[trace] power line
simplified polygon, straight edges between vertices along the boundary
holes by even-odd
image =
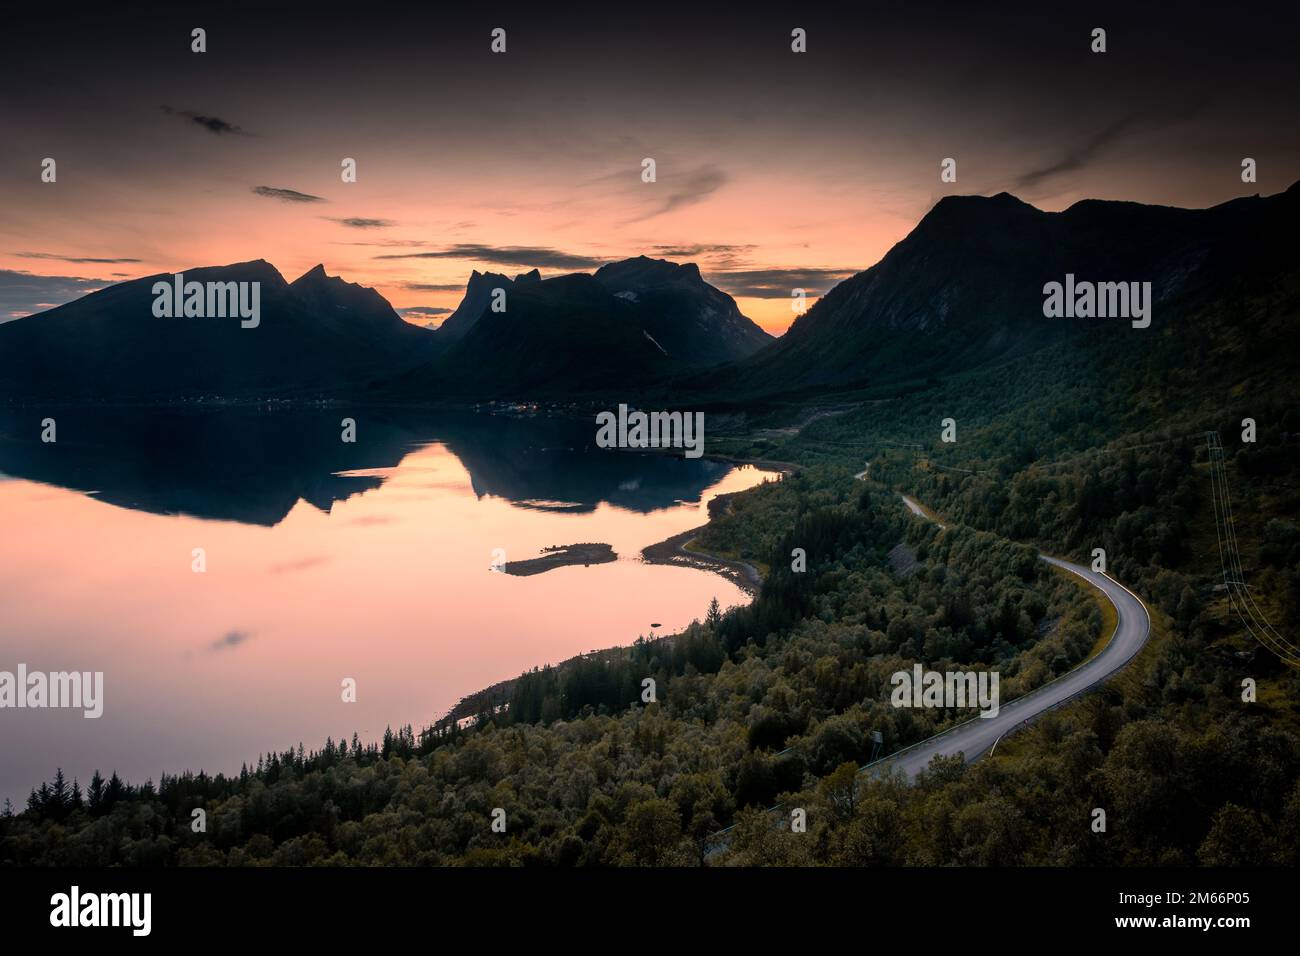
[[[1255,601],[1246,583],[1233,517],[1223,449],[1216,430],[1204,433],[1210,457],[1211,480],[1217,539],[1220,551],[1221,567],[1231,609],[1235,609],[1249,633],[1257,641],[1292,666],[1300,666],[1300,649],[1288,641],[1273,627]]]

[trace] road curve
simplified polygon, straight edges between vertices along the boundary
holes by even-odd
[[[934,756],[962,753],[968,763],[990,750],[1001,736],[1049,709],[1063,703],[1111,677],[1133,658],[1150,637],[1150,617],[1142,601],[1124,586],[1108,576],[1060,559],[1039,555],[1048,563],[1077,575],[1103,592],[1116,608],[1118,619],[1116,630],[1101,652],[1072,670],[1035,690],[1002,706],[996,717],[986,718],[977,716],[957,726],[868,765],[870,772],[902,770],[909,780],[928,765]],[[904,502],[913,513],[924,516],[922,509],[904,495]]]

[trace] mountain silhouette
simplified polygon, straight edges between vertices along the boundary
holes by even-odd
[[[467,396],[478,398],[550,398],[601,393],[691,369],[743,358],[772,340],[770,336],[740,313],[731,297],[703,281],[696,265],[680,265],[643,256],[604,266],[593,275],[577,273],[542,280],[536,270],[511,280],[499,274],[474,272],[461,305],[438,333],[452,338],[443,354],[377,390],[377,394],[405,400]],[[493,290],[502,288],[504,311],[492,308]]]
[[[740,312],[733,298],[704,281],[695,263],[681,264],[641,256],[602,266],[593,277],[616,296],[637,306],[646,332],[671,356],[688,364],[710,365],[743,359],[773,341],[772,337]]]
[[[1297,186],[1280,195],[1246,197],[1201,210],[1096,200],[1081,201],[1060,212],[1044,212],[1008,194],[944,197],[879,263],[835,286],[779,339],[744,362],[677,384],[691,392],[745,397],[824,393],[925,380],[1011,359],[1110,322],[1118,335],[1129,327],[1122,319],[1045,318],[1043,285],[1072,275],[1091,282],[1152,282],[1154,325],[1159,327],[1162,310],[1175,300],[1207,295],[1209,287],[1237,281],[1244,272],[1295,264],[1297,257],[1285,230],[1295,222]],[[1268,249],[1263,255],[1243,251]]]
[[[594,275],[574,274],[543,280],[536,269],[514,277],[474,271],[461,304],[435,332],[406,323],[377,291],[328,275],[320,264],[290,284],[265,260],[185,271],[184,283],[259,283],[261,315],[256,327],[244,328],[238,318],[159,317],[154,314],[154,283],[174,279],[165,273],[115,285],[58,308],[0,325],[0,396],[86,401],[344,397],[420,401],[587,394],[743,358],[771,341],[771,337],[739,312],[731,297],[703,281],[697,267],[641,257],[605,266]],[[504,312],[492,307],[496,289],[504,290]]]
[[[742,359],[772,341],[772,337],[740,312],[732,297],[704,281],[697,266],[641,256],[601,266],[593,278],[617,300],[602,299],[591,289],[586,305],[598,304],[612,315],[631,317],[676,365],[705,366]],[[510,279],[502,274],[473,272],[461,303],[438,330],[450,342],[463,338],[490,311],[493,289],[505,290],[507,306],[514,292],[537,291],[541,296],[529,296],[530,308],[546,307],[553,312],[563,312],[577,305],[571,298],[581,279],[563,283],[542,279],[537,269]]]
[[[732,404],[904,390],[1027,355],[1035,350],[1105,327],[1116,334],[1134,333],[1123,318],[1057,318],[1044,315],[1044,285],[1072,275],[1082,282],[1151,283],[1154,326],[1236,283],[1263,283],[1297,264],[1293,232],[1300,188],[1293,186],[1283,194],[1240,198],[1201,211],[1092,199],[1058,212],[1044,212],[1008,194],[944,197],[879,263],[835,286],[776,341],[741,314],[732,298],[704,281],[697,268],[642,256],[605,265],[594,273],[542,278],[536,269],[518,276],[473,272],[460,305],[435,333],[404,322],[378,292],[331,276],[319,265],[289,285],[265,260],[187,271],[187,282],[261,282],[261,321],[257,328],[242,328],[239,319],[157,318],[152,312],[154,276],[115,285],[50,311],[0,325],[0,397],[93,401],[168,401],[193,398],[332,397],[403,403],[488,400],[639,399],[652,402]]]
[[[499,273],[481,273],[475,270],[471,273],[464,297],[459,305],[438,328],[439,335],[447,342],[460,340],[490,307],[493,290],[499,288],[509,291],[516,283],[525,284],[541,281],[540,272],[535,269],[530,272],[519,275],[514,281]]]
[[[141,401],[204,397],[327,395],[374,378],[391,376],[436,354],[438,342],[432,333],[403,321],[377,292],[327,276],[320,265],[290,285],[270,263],[260,260],[184,271],[185,283],[259,283],[260,315],[257,327],[242,327],[240,318],[156,317],[154,283],[173,281],[172,274],[159,274],[114,285],[57,308],[0,325],[0,394],[74,401],[132,400]]]

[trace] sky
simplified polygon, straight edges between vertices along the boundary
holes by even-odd
[[[19,11],[0,44],[0,322],[42,310],[127,278],[262,258],[291,280],[321,262],[332,275],[377,288],[409,321],[437,323],[458,304],[471,271],[567,273],[640,254],[699,264],[706,279],[734,296],[743,312],[777,335],[793,321],[792,289],[805,289],[810,304],[836,282],[873,264],[944,195],[1009,192],[1048,211],[1091,197],[1201,207],[1243,195],[1278,193],[1300,178],[1295,4],[1167,15],[1093,4],[1077,12],[937,3],[878,11],[860,4],[711,13],[696,5],[496,6],[484,13],[391,5],[346,13],[316,6],[250,10],[133,5],[92,12]],[[207,53],[191,52],[193,27],[206,29]],[[1107,52],[1090,52],[1094,27],[1106,28]],[[1244,157],[1257,160],[1258,182],[1240,180]],[[791,52],[791,30],[806,30],[807,53]],[[506,30],[506,53],[490,52],[494,27]],[[943,159],[956,159],[956,183],[939,179]],[[356,159],[357,182],[342,182],[342,159]],[[57,181],[40,181],[46,157],[57,162]],[[641,181],[645,157],[656,162],[656,182]]]

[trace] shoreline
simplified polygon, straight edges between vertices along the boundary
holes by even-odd
[[[734,497],[745,492],[732,492],[718,495],[708,503],[709,523],[679,533],[642,549],[641,558],[645,563],[668,566],[689,567],[718,574],[736,585],[752,598],[756,596],[762,583],[762,576],[758,569],[751,564],[742,560],[722,557],[707,552],[689,549],[687,545],[705,530],[714,518],[726,513]]]
[[[740,560],[725,558],[687,549],[686,545],[709,525],[705,524],[679,533],[642,549],[640,559],[650,564],[693,568],[718,574],[735,584],[753,600],[762,584],[762,575],[753,565]],[[488,708],[496,708],[508,698],[519,675],[514,675],[464,696],[440,718],[435,721],[435,726],[472,717]],[[627,653],[631,644],[620,644],[574,655],[557,663],[536,666],[560,669],[575,662],[601,656]],[[751,489],[718,495],[708,503],[709,521],[730,509],[731,499]],[[653,637],[654,642],[669,641],[676,637],[675,633]],[[782,470],[783,476],[792,473],[798,466],[786,465]],[[548,567],[523,573],[538,573]],[[545,556],[532,561],[548,561]],[[760,464],[751,460],[747,464]],[[762,463],[770,466],[777,463]]]

